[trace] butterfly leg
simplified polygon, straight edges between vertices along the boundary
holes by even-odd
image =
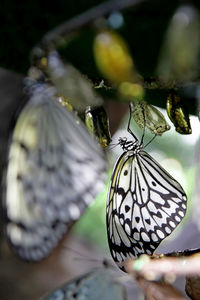
[[[131,101],[129,104],[129,114],[130,112],[129,119],[127,129],[128,132],[133,136],[136,141],[137,139],[137,138],[134,134],[132,130],[130,128],[130,124],[132,116],[132,109],[133,105]]]

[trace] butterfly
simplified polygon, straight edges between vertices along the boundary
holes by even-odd
[[[41,300],[67,300],[71,299],[76,300],[86,299],[91,300],[125,300],[126,298],[125,289],[123,285],[114,277],[114,273],[109,269],[99,269],[85,274],[78,277],[66,283],[49,294],[48,296],[41,298]]]
[[[81,217],[85,210],[91,203],[99,191],[103,188],[106,170],[106,161],[103,153],[79,119],[71,112],[62,107],[57,101],[55,88],[44,83],[40,83],[30,78],[26,81],[31,97],[22,110],[19,116],[11,138],[8,156],[8,165],[4,180],[5,184],[4,200],[5,230],[8,240],[17,255],[26,260],[35,261],[43,259],[50,253],[73,223]]]
[[[137,257],[144,253],[151,255],[158,246],[162,240],[166,238],[177,226],[183,218],[186,212],[186,204],[187,198],[183,189],[179,183],[143,149],[143,137],[140,143],[130,128],[131,114],[131,106],[130,108],[130,116],[128,124],[128,131],[134,139],[134,141],[128,141],[127,138],[120,138],[119,143],[124,152],[119,158],[115,166],[112,174],[108,197],[106,217],[108,242],[111,254],[114,260],[119,266],[123,265],[123,261],[131,257]]]
[[[57,51],[53,50],[54,51],[50,51],[47,57],[47,65],[45,71],[52,82],[56,88],[59,94],[63,96],[68,99],[69,103],[72,104],[75,109],[81,112],[85,110],[88,105],[97,106],[103,104],[103,100],[95,91],[90,81],[83,76],[75,67],[68,63],[63,62]]]

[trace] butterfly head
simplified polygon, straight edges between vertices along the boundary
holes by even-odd
[[[132,151],[130,150],[134,151],[140,147],[138,140],[134,141],[128,141],[126,137],[122,137],[124,138],[119,138],[119,144],[125,152],[126,151]]]

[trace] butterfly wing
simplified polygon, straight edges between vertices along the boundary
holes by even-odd
[[[59,94],[65,96],[77,111],[84,111],[88,105],[97,106],[102,105],[103,101],[101,97],[95,92],[93,87],[90,81],[83,76],[75,67],[68,63],[64,63],[59,56],[57,51],[54,50],[49,53],[47,62],[48,60],[47,72],[49,76],[51,81],[55,86]]]
[[[99,270],[84,274],[84,275],[80,276],[69,282],[60,287],[47,296],[40,300],[54,300],[59,299],[66,300],[70,299],[77,300],[85,299],[92,300],[126,300],[125,291],[123,285],[116,281],[114,274],[111,270]]]
[[[186,212],[186,195],[180,184],[169,174],[149,155],[145,151],[141,150],[137,154],[132,151],[124,152],[119,159],[114,169],[109,192],[107,208],[107,229],[109,245],[112,257],[117,262],[122,263],[126,258],[133,257],[138,257],[141,253],[146,253],[151,255],[163,239],[167,237],[176,227],[180,223]]]
[[[79,218],[90,203],[103,186],[105,175],[105,160],[100,148],[95,143],[79,120],[75,118],[72,114],[61,107],[55,100],[52,90],[44,85],[37,85],[29,101],[21,112],[16,124],[11,141],[8,160],[8,166],[5,180],[6,186],[4,206],[6,218],[6,233],[9,241],[19,256],[27,260],[40,260],[49,254],[72,223]]]

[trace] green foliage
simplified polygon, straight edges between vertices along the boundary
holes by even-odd
[[[104,190],[98,195],[90,207],[89,207],[85,213],[74,226],[73,228],[73,232],[77,235],[83,237],[98,247],[102,248],[103,250],[108,249],[107,243],[106,222],[106,218],[105,214],[106,208],[107,195],[109,184],[109,180],[108,180]],[[109,172],[109,178],[110,180],[111,173],[111,169]]]

